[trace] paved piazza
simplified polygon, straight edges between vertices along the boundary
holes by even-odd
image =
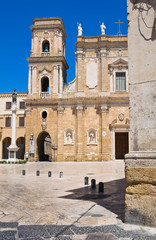
[[[93,163],[89,162],[77,163],[76,162],[70,163],[51,163],[47,162],[29,163],[25,165],[0,165],[0,240],[29,239],[33,240],[48,239],[64,239],[68,240],[81,239],[95,240],[102,239],[112,240],[119,239],[156,239],[156,230],[152,228],[131,225],[123,223],[124,215],[124,198],[125,192],[124,165],[124,161],[111,161],[109,162],[101,162]],[[104,194],[98,192],[98,182],[104,182]],[[92,179],[96,179],[96,189],[91,189],[90,185]],[[89,185],[84,185],[84,177],[89,177]],[[52,171],[52,176],[48,178],[48,171]],[[40,170],[40,175],[36,176],[36,170]],[[26,175],[22,175],[22,170],[26,170]],[[60,171],[64,175],[60,179]]]

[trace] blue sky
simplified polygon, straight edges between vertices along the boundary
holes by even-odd
[[[31,42],[31,32],[30,27],[32,24],[32,19],[46,17],[61,17],[64,23],[67,35],[66,44],[66,58],[70,69],[67,72],[67,81],[69,82],[75,78],[75,58],[74,54],[75,48],[75,44],[77,37],[77,22],[82,23],[83,33],[84,36],[96,36],[100,35],[100,23],[104,22],[106,26],[106,35],[118,35],[118,25],[114,23],[119,19],[124,22],[121,27],[121,32],[123,35],[127,34],[127,1],[125,0],[81,0],[77,1],[71,0],[48,0],[44,1],[38,0],[7,0],[1,1],[0,8],[0,44],[1,48],[0,55],[0,82],[1,80],[0,88],[0,92],[12,92],[15,87],[18,92],[27,92],[28,86],[28,64],[26,58],[30,56]]]

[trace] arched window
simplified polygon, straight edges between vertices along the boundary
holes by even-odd
[[[49,81],[48,77],[43,77],[41,80],[41,92],[49,92]]]
[[[43,41],[42,46],[42,52],[49,52],[50,46],[49,42],[50,41],[47,40]]]

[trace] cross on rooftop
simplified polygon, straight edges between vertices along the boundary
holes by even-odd
[[[117,23],[116,21],[115,24],[119,24],[119,35],[121,35],[120,25],[124,23],[125,22],[120,22],[120,18]]]

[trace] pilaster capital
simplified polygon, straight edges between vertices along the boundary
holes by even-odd
[[[77,115],[79,113],[83,113],[85,109],[83,105],[78,105],[76,108]]]
[[[83,59],[85,55],[85,51],[81,50],[77,50],[75,53],[75,56],[78,58],[82,58]]]
[[[58,114],[63,114],[64,112],[64,107],[60,106],[58,106],[57,111]]]
[[[31,113],[31,108],[29,106],[28,109],[27,107],[25,111],[26,115],[30,115]]]
[[[54,68],[54,70],[58,70],[58,65],[56,65],[52,68]]]
[[[109,106],[107,105],[104,105],[100,106],[100,112],[103,113],[108,113],[109,111]]]
[[[102,57],[106,58],[109,54],[107,49],[101,49],[99,52],[100,57],[102,58]]]
[[[96,108],[97,110],[97,114],[108,113],[109,113],[109,106],[107,105],[102,105]]]

